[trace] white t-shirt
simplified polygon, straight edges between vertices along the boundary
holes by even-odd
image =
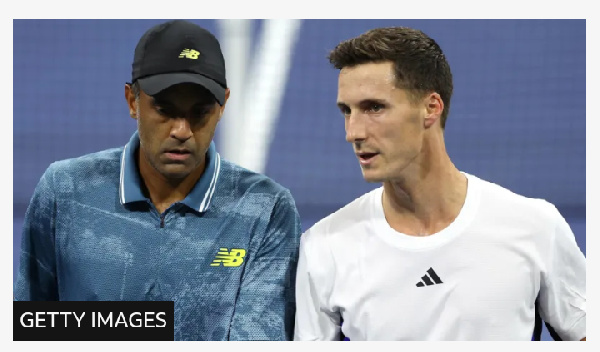
[[[578,340],[586,336],[586,261],[568,224],[553,205],[543,200],[523,197],[497,185],[465,173],[468,179],[466,200],[457,218],[446,228],[438,233],[424,237],[409,236],[393,230],[385,220],[382,204],[382,187],[369,192],[317,223],[302,235],[296,285],[297,306],[295,340],[340,340],[340,331],[351,340],[531,340],[534,327],[536,298],[539,298],[539,314],[565,340]]]

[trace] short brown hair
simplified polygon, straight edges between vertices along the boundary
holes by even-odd
[[[440,47],[435,41],[420,30],[404,27],[384,27],[370,30],[356,37],[341,42],[329,53],[328,58],[331,64],[338,69],[373,62],[393,61],[397,87],[408,90],[412,98],[417,99],[431,92],[437,92],[444,103],[444,109],[441,115],[441,127],[445,129],[445,124],[449,111],[453,86],[451,70],[445,56]]]

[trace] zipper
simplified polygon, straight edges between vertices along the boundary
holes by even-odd
[[[165,226],[165,220],[166,214],[168,209],[166,210],[161,214],[151,201],[148,198],[146,201],[149,205],[154,213],[158,215],[160,219],[159,227],[162,228],[166,227]]]

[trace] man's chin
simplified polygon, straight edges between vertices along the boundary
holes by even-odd
[[[363,177],[366,182],[371,183],[380,183],[385,181],[385,178],[378,174],[372,170],[364,170],[363,168],[362,173]]]
[[[161,174],[166,178],[172,180],[182,180],[186,178],[191,172],[192,171],[190,168],[183,165],[178,165],[170,164],[172,165],[168,165],[161,170]]]

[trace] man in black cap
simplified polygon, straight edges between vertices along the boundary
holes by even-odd
[[[288,190],[265,176],[245,169],[221,158],[212,139],[230,94],[226,84],[225,65],[218,40],[208,31],[190,22],[178,20],[160,24],[148,30],[140,40],[135,50],[131,83],[125,84],[125,96],[131,116],[137,120],[138,128],[125,146],[53,163],[45,172],[35,190],[24,222],[20,270],[14,289],[14,300],[125,301],[153,300],[174,301],[174,339],[180,340],[292,340],[295,309],[294,287],[300,232],[300,220],[293,198]]]

